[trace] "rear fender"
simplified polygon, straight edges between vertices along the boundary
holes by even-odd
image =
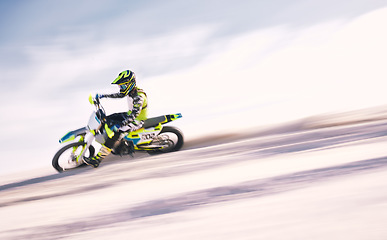
[[[173,114],[165,115],[166,119],[162,122],[160,123],[163,124],[176,120],[180,118],[182,118],[182,114],[180,113],[176,114]]]
[[[180,113],[176,114],[172,114],[164,115],[158,117],[150,118],[146,119],[144,123],[143,128],[149,128],[157,126],[160,124],[165,124],[180,118],[182,117],[182,114]]]
[[[86,133],[88,128],[84,127],[73,131],[68,132],[66,135],[64,135],[59,141],[59,143],[62,143],[74,140],[77,136],[81,136],[83,139],[83,137]]]

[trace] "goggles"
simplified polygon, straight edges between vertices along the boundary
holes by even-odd
[[[126,90],[128,87],[128,85],[126,84],[121,84],[123,85],[119,85],[119,88],[122,90]]]

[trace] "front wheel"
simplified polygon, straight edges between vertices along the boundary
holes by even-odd
[[[184,143],[183,132],[182,134],[181,130],[175,127],[169,126],[165,126],[161,131],[157,137],[151,142],[151,145],[155,145],[162,146],[162,148],[157,150],[152,150],[146,152],[151,155],[172,152],[177,151],[181,149]]]
[[[84,164],[81,158],[77,163],[77,158],[84,148],[85,148],[86,144],[85,142],[76,142],[67,145],[61,148],[55,155],[52,161],[52,166],[59,172],[61,172],[72,169],[77,168],[84,165]],[[88,150],[86,150],[86,152],[85,156],[94,156],[95,150],[93,146],[89,146]]]

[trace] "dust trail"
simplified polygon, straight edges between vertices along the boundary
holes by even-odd
[[[298,172],[270,178],[250,181],[236,185],[212,188],[183,194],[178,196],[150,201],[127,209],[122,209],[113,213],[95,216],[81,221],[77,221],[58,225],[50,225],[42,227],[36,227],[28,229],[18,229],[11,232],[16,233],[24,233],[19,235],[14,239],[22,239],[27,238],[31,240],[37,239],[41,240],[46,239],[58,239],[62,236],[109,227],[118,223],[133,221],[144,218],[169,214],[206,206],[207,205],[233,201],[250,198],[258,198],[287,192],[311,186],[316,183],[342,177],[371,172],[387,168],[387,157],[383,157],[349,163],[337,166]]]

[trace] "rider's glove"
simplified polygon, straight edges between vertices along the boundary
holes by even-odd
[[[105,95],[101,94],[96,94],[95,99],[97,100],[105,97]]]

